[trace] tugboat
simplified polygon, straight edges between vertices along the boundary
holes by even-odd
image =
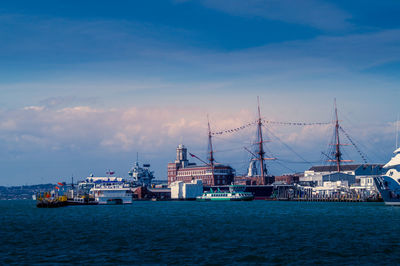
[[[381,195],[386,205],[400,205],[400,147],[394,151],[395,156],[382,168],[388,169],[385,174],[379,177],[374,177],[375,184]]]
[[[229,187],[229,191],[221,191],[218,187],[217,191],[213,191],[211,188],[209,192],[204,192],[202,196],[198,196],[195,200],[202,201],[250,201],[254,199],[254,195],[250,192],[245,192],[245,187],[243,186],[232,185],[230,186]]]
[[[42,193],[38,193],[36,196],[36,206],[39,208],[54,208],[67,206],[67,197],[65,196],[58,196],[57,194],[49,192],[46,192]]]

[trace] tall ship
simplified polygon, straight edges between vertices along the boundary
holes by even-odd
[[[394,151],[394,157],[382,168],[387,169],[385,174],[381,176],[374,178],[374,182],[382,197],[386,205],[400,205],[400,147]]]

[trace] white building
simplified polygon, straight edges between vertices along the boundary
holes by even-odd
[[[170,184],[171,192],[171,199],[196,199],[197,196],[201,196],[203,193],[203,184],[202,180],[193,180],[189,183],[185,183],[182,181],[176,181]]]
[[[323,186],[319,186],[312,188],[313,193],[312,191],[314,197],[328,198],[346,196],[353,194],[349,186],[348,181],[325,181],[324,183],[323,181]]]
[[[349,186],[356,186],[360,189],[362,189],[373,192],[376,190],[374,185],[373,178],[382,175],[382,165],[378,164],[354,164],[352,165],[341,165],[341,173],[338,173],[335,165],[327,166],[314,166],[304,172],[304,177],[300,177],[300,182],[304,182],[311,183],[318,186],[323,186],[323,182],[330,181],[348,181]],[[342,175],[335,175],[340,174]]]

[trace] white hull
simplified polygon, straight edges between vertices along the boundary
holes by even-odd
[[[385,205],[394,206],[400,206],[400,202],[389,202],[385,201]]]
[[[110,184],[112,185],[104,184],[96,185],[96,186],[90,190],[95,199],[95,201],[102,205],[113,205],[128,204],[132,204],[132,193],[131,189],[128,185],[124,184]]]
[[[380,193],[386,205],[395,206],[400,206],[400,166],[399,161],[400,163],[400,149],[397,149],[395,152],[396,155],[383,167],[387,169],[385,174],[381,176],[373,178],[376,186],[376,187]]]
[[[99,202],[97,203],[103,205],[107,205],[114,204],[111,202],[115,202],[115,200],[119,201],[120,199],[121,203],[119,204],[132,204],[132,198],[131,196],[128,196],[124,197],[98,197],[96,200]]]

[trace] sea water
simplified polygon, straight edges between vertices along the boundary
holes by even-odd
[[[119,206],[71,206],[53,209],[37,209],[34,201],[24,201],[0,201],[0,264],[113,264],[117,265],[130,264],[309,264],[400,264],[400,208],[386,206],[382,203],[285,202],[265,201],[241,202],[192,202],[188,201],[176,202],[172,201],[158,202],[135,202],[131,205]]]

